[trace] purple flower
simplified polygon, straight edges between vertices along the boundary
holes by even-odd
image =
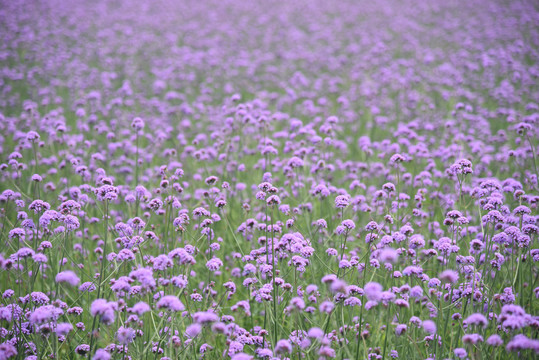
[[[72,271],[68,270],[61,272],[56,275],[56,282],[62,283],[63,282],[67,283],[72,286],[77,286],[80,281],[80,280],[76,274]]]
[[[116,258],[119,261],[132,261],[136,258],[134,253],[129,249],[122,249],[118,254]]]
[[[46,305],[35,309],[30,315],[29,318],[30,323],[37,324],[41,324],[52,321],[56,321],[64,312],[63,310],[52,305]]]
[[[296,309],[297,310],[303,310],[305,307],[305,302],[299,297],[295,297],[290,300],[290,305],[291,307]]]
[[[98,349],[95,354],[92,358],[92,360],[109,360],[111,359],[111,355],[104,349]]]
[[[329,313],[333,310],[335,305],[331,302],[329,301],[325,301],[320,305],[319,310],[322,312]]]
[[[125,327],[124,326],[120,326],[116,334],[117,339],[120,344],[125,346],[134,341],[135,337],[136,334],[134,329]]]
[[[381,252],[379,256],[380,260],[385,263],[395,263],[398,259],[399,255],[398,255],[397,251],[392,248],[384,248]]]
[[[185,307],[180,300],[176,296],[172,295],[168,295],[163,297],[157,302],[156,307],[159,309],[163,308],[172,311],[182,311],[186,308]]]
[[[495,334],[492,334],[486,341],[486,343],[491,346],[497,347],[498,346],[502,346],[504,343],[502,339],[499,335]]]
[[[318,353],[321,357],[326,358],[335,358],[336,354],[335,350],[328,346],[322,346],[318,351]]]
[[[351,220],[347,219],[349,220],[345,220],[341,222],[343,223],[341,224],[347,231],[352,230],[355,228],[355,223]]]
[[[397,336],[401,336],[403,334],[407,331],[407,325],[405,324],[400,324],[396,326],[395,333]]]
[[[56,328],[56,332],[58,336],[64,336],[68,334],[69,332],[73,330],[73,326],[69,323],[59,323]]]
[[[206,267],[211,271],[214,272],[220,269],[220,268],[223,264],[223,262],[218,258],[212,258],[206,263]]]
[[[412,297],[419,298],[423,296],[423,292],[422,288],[418,286],[415,286],[410,289],[410,296]]]
[[[139,117],[135,117],[132,122],[131,125],[132,128],[138,131],[143,129],[145,125],[144,120]]]
[[[366,310],[369,310],[375,307],[379,304],[378,301],[372,300],[370,300],[366,302],[365,307]]]
[[[72,215],[65,215],[63,219],[63,221],[67,230],[69,231],[73,231],[79,228],[80,226],[80,224],[78,218]]]
[[[339,209],[343,209],[349,206],[350,202],[349,197],[344,195],[340,195],[335,198],[335,207]]]
[[[391,164],[397,164],[402,162],[406,160],[405,159],[401,154],[395,154],[391,156],[390,161]]]
[[[131,309],[131,313],[132,312],[140,316],[141,315],[147,312],[151,311],[151,309],[149,305],[144,302],[138,302],[138,303],[134,305]]]
[[[91,305],[90,312],[92,316],[99,316],[102,322],[108,325],[114,323],[115,319],[115,312],[117,304],[112,302],[108,302],[104,299],[95,299]]]
[[[361,304],[362,304],[360,299],[356,297],[350,297],[344,300],[344,306],[361,306]]]
[[[92,292],[96,290],[96,285],[91,282],[85,282],[79,286],[79,291],[84,292]]]
[[[288,340],[282,339],[280,340],[279,340],[275,346],[275,353],[278,354],[284,354],[291,353],[292,351],[292,346]]]
[[[216,322],[219,320],[219,316],[212,312],[208,311],[204,312],[196,312],[193,316],[193,321],[200,324],[207,324],[211,323]]]
[[[261,358],[266,359],[271,359],[273,356],[273,352],[271,349],[267,349],[259,348],[256,351],[256,355]]]
[[[216,333],[221,334],[226,330],[226,325],[222,322],[215,322],[211,327],[212,331]]]
[[[364,287],[365,294],[366,296],[369,301],[376,301],[380,300],[382,293],[383,288],[379,283],[375,282],[368,282]]]
[[[20,228],[15,228],[11,230],[10,230],[8,234],[8,238],[11,239],[15,239],[24,240],[26,236],[26,232],[24,229]]]
[[[455,356],[459,358],[465,358],[467,355],[467,353],[465,349],[463,348],[456,348],[454,351]]]
[[[26,136],[26,140],[32,142],[36,141],[40,139],[40,135],[37,132],[33,131],[29,131]]]
[[[317,339],[321,339],[324,335],[324,331],[321,329],[317,327],[314,327],[310,329],[309,328],[308,335],[311,338]]]
[[[84,355],[88,353],[90,350],[90,346],[86,344],[80,344],[82,345],[78,345],[75,349],[75,352],[80,355]]]
[[[506,346],[506,350],[510,352],[515,351],[519,351],[531,349],[535,352],[536,355],[539,354],[539,340],[529,338],[522,334],[517,334]]]
[[[424,331],[428,333],[429,334],[435,334],[437,329],[436,330],[436,325],[433,321],[429,320],[426,320],[422,323]]]
[[[483,328],[486,328],[488,321],[485,316],[479,313],[475,313],[471,315],[463,322],[467,325],[476,325]]]
[[[31,249],[26,247],[22,247],[24,248],[19,249],[16,253],[12,255],[12,259],[16,259],[15,260],[19,259],[23,259],[29,257],[31,257],[36,254],[35,253],[34,250]]]
[[[231,356],[231,360],[253,360],[254,358],[253,356],[243,353],[238,353]]]
[[[292,168],[296,168],[303,167],[304,163],[303,160],[297,157],[292,157],[288,162],[288,166],[289,166]]]
[[[271,206],[274,205],[279,205],[281,202],[280,198],[276,195],[271,195],[266,201],[267,204]]]
[[[193,338],[194,338],[200,333],[202,329],[201,325],[197,323],[193,323],[186,328],[185,333],[188,337]]]
[[[48,296],[41,292],[32,292],[30,295],[33,302],[37,304],[44,305],[50,302],[50,300]]]
[[[472,344],[474,345],[484,340],[482,336],[478,334],[467,334],[462,337],[462,342],[465,344]]]
[[[15,346],[8,342],[3,342],[5,343],[0,344],[0,358],[1,360],[8,359],[14,357],[18,354],[17,350]]]
[[[172,267],[173,266],[173,262],[172,261],[167,255],[162,254],[151,260],[153,261],[152,262],[153,266],[153,270],[160,271],[164,271],[168,268]]]

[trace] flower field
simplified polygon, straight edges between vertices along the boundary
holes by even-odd
[[[0,0],[0,359],[166,360],[171,359],[533,359],[539,357],[539,4],[529,0],[364,1],[104,0],[63,2],[58,0]]]

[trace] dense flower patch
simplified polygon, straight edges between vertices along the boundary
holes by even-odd
[[[478,359],[533,358],[539,355],[538,211],[539,91],[539,8],[531,1],[275,1],[76,1],[0,1],[0,297],[0,359],[347,359]]]

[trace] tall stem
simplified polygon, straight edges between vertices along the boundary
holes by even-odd
[[[104,218],[104,230],[105,232],[104,237],[103,252],[102,259],[101,268],[99,276],[98,286],[97,299],[99,299],[101,295],[102,283],[103,279],[105,278],[104,274],[105,268],[106,254],[108,234],[108,200],[105,200],[104,205],[105,205]],[[94,339],[94,333],[97,321],[97,317],[94,317],[92,325],[91,337],[89,354],[92,355]]]
[[[272,259],[272,275],[273,297],[273,310],[274,334],[275,332],[274,339],[274,347],[277,342],[277,336],[278,338],[277,329],[277,290],[275,281],[276,269],[275,247],[273,243],[273,233],[274,235],[273,226],[273,214],[274,212],[272,207],[270,222],[271,224],[271,237]]]
[[[139,132],[140,131],[136,130],[136,155],[135,174],[135,186],[138,186],[139,182],[139,175],[138,177],[139,169],[139,164],[138,166],[139,160]]]

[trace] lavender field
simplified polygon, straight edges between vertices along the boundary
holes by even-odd
[[[0,0],[0,359],[166,360],[171,359],[539,359],[539,3],[531,0],[401,0],[362,1],[114,0],[74,1],[45,0]]]

